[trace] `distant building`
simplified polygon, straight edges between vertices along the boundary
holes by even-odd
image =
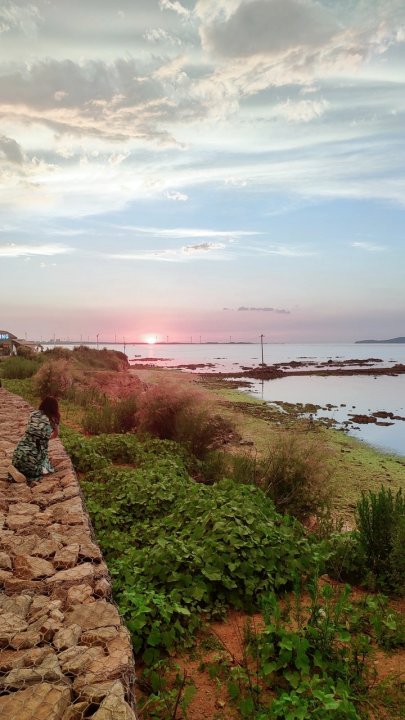
[[[0,330],[0,355],[7,356],[13,354],[13,341],[17,340],[16,336],[8,331],[4,330]]]
[[[40,343],[33,341],[29,341],[17,338],[18,337],[6,330],[0,330],[0,356],[8,356],[17,354],[18,347],[26,347],[30,349],[35,352],[42,350],[42,347]]]

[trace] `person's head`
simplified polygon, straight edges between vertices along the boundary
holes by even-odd
[[[49,418],[48,419],[53,421],[59,424],[60,419],[60,415],[58,401],[57,399],[51,396],[46,396],[42,401],[38,409]]]

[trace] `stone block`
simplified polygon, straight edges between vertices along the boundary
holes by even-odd
[[[82,633],[81,640],[82,644],[92,646],[96,645],[100,645],[104,646],[108,648],[108,644],[116,637],[117,633],[117,628],[113,626],[114,627],[109,627],[99,628],[91,630],[85,631]]]
[[[63,720],[64,714],[71,702],[71,691],[69,687],[52,685],[48,683],[42,683],[23,690],[18,691],[12,694],[0,697],[0,717],[4,720]]]
[[[30,685],[43,682],[58,682],[63,683],[65,679],[62,672],[56,655],[52,654],[48,654],[39,665],[31,667],[13,668],[0,682],[0,687],[15,689],[21,689]]]
[[[55,654],[51,647],[44,647],[42,648],[33,648],[21,650],[11,650],[9,649],[0,651],[0,670],[2,673],[7,672],[15,668],[19,668],[34,667],[41,664],[47,655],[51,654]]]
[[[24,475],[20,472],[19,472],[11,463],[7,469],[7,473],[12,477],[14,482],[17,483],[26,483],[27,481],[25,475]]]
[[[136,720],[135,714],[131,708],[125,700],[122,683],[116,682],[102,702],[100,707],[93,716],[93,720]]]
[[[88,605],[78,606],[73,608],[66,616],[66,621],[69,625],[74,623],[80,625],[84,631],[99,628],[113,626],[120,627],[121,620],[117,608],[113,605],[102,600],[100,600]]]
[[[68,608],[85,603],[91,598],[93,593],[93,587],[87,584],[79,584],[68,589],[67,593],[66,606]]]
[[[62,628],[56,633],[54,637],[53,642],[54,647],[58,650],[64,650],[77,645],[82,633],[82,629],[78,624],[73,624],[66,627]],[[90,645],[90,643],[83,643],[87,645]]]
[[[40,512],[39,506],[33,503],[25,502],[17,502],[19,503],[10,504],[9,509],[9,513],[13,515],[34,515]]]
[[[58,656],[58,660],[64,673],[67,673],[77,675],[87,671],[87,669],[93,662],[97,661],[102,664],[105,654],[101,647],[90,647],[77,645],[61,652]]]
[[[55,569],[52,563],[44,559],[28,555],[17,555],[14,559],[14,572],[16,577],[19,578],[33,580],[43,578],[47,578],[55,574]]]
[[[11,597],[0,593],[0,608],[4,611],[11,612],[25,619],[30,609],[32,602],[32,597],[29,595],[22,595]]]
[[[12,569],[12,564],[10,556],[8,554],[4,552],[0,552],[0,569],[8,570]]]
[[[73,545],[68,545],[61,549],[56,552],[53,562],[56,569],[66,569],[74,567],[77,563],[79,555],[79,544],[71,544]]]
[[[46,585],[51,588],[59,584],[62,584],[66,587],[82,583],[93,580],[94,576],[94,568],[92,564],[88,563],[83,563],[83,564],[73,568],[56,572],[53,576],[46,579]]]

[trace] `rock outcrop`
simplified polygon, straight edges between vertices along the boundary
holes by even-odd
[[[14,472],[12,482],[8,478],[10,460],[15,446],[24,432],[31,407],[20,398],[0,388],[0,717],[4,720],[78,720],[92,718],[99,720],[136,720],[134,698],[135,670],[130,637],[111,598],[111,586],[107,568],[93,536],[91,525],[82,500],[79,484],[70,460],[59,440],[50,441],[50,459],[56,471],[30,487],[22,474]]]

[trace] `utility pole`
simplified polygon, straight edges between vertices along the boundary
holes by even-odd
[[[262,334],[260,335],[261,343],[261,360],[262,360],[261,364],[262,366],[264,365],[263,352],[263,339],[264,335]]]
[[[98,332],[96,336],[97,340],[97,351],[99,348],[99,334]]]
[[[126,353],[126,342],[125,337],[123,337],[124,353],[125,355]]]

